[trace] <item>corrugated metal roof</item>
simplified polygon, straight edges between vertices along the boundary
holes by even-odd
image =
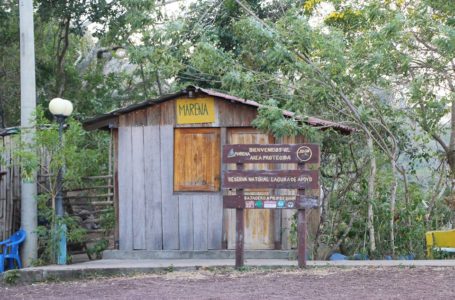
[[[93,117],[83,121],[84,126],[90,125],[99,122],[133,111],[154,105],[160,103],[176,98],[183,95],[187,94],[187,90],[182,90],[182,91],[171,94],[166,95],[156,99],[148,100],[138,103],[127,106],[123,108],[113,110],[105,114]]]
[[[353,128],[336,122],[320,119],[315,117],[306,117],[298,116],[293,112],[282,109],[283,115],[290,117],[294,117],[301,120],[309,125],[319,127],[339,128],[350,132],[357,131]],[[264,106],[256,101],[245,99],[230,95],[215,91],[207,89],[195,87],[197,89],[209,95],[241,103],[259,108]]]
[[[117,116],[150,106],[170,100],[187,94],[191,91],[196,92],[201,92],[208,95],[227,100],[259,108],[264,106],[256,101],[241,98],[220,92],[195,86],[188,86],[187,88],[181,91],[158,98],[153,100],[149,100],[122,108],[114,110],[108,113],[88,119],[82,123],[86,126],[91,125],[111,118]],[[333,128],[345,133],[350,133],[356,131],[354,128],[335,122],[312,117],[308,117],[298,116],[291,111],[283,110],[283,115],[296,118],[307,124],[315,127],[328,128]]]

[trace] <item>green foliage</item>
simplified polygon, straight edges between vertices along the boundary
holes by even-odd
[[[76,220],[70,216],[66,216],[60,219],[55,217],[53,211],[46,205],[41,205],[41,209],[39,210],[40,224],[37,228],[38,243],[39,245],[38,258],[34,263],[34,265],[45,265],[56,262],[59,251],[59,242],[62,231],[62,224],[66,224],[66,235],[67,243],[80,243],[85,241],[86,235],[86,230],[80,227]],[[71,262],[71,257],[67,256],[68,262]]]
[[[264,131],[269,132],[278,137],[287,136],[294,136],[299,134],[301,130],[297,124],[296,120],[291,119],[283,116],[283,111],[276,106],[276,101],[271,100],[267,103],[271,106],[266,106],[259,108],[259,116],[253,122],[253,126]]]
[[[20,276],[20,271],[16,269],[12,270],[10,270],[6,271],[3,275],[3,279],[7,284],[12,285],[16,284],[19,279],[20,279],[21,275]]]
[[[246,265],[242,266],[238,268],[236,268],[237,273],[238,272],[241,272],[242,273],[251,271],[252,268],[249,266],[244,266]]]
[[[89,259],[101,259],[103,251],[109,247],[109,242],[108,237],[112,234],[115,227],[115,212],[113,207],[110,207],[101,213],[100,218],[100,226],[103,230],[103,238],[95,242],[93,245],[87,246],[86,250],[87,256],[88,254]]]
[[[58,246],[58,238],[61,234],[61,228],[58,224],[66,224],[66,237],[68,244],[76,244],[85,241],[87,231],[81,227],[74,218],[66,215],[62,218],[56,217],[54,209],[56,196],[58,191],[57,176],[59,169],[64,168],[64,175],[63,190],[82,187],[82,178],[86,176],[95,175],[106,172],[107,158],[105,151],[107,151],[108,139],[104,134],[94,133],[89,133],[83,130],[80,123],[70,117],[67,121],[67,126],[63,132],[62,145],[59,144],[58,127],[55,123],[49,124],[42,108],[38,108],[35,115],[37,131],[31,144],[22,144],[19,150],[14,153],[15,157],[20,160],[23,179],[28,179],[39,167],[47,182],[39,184],[43,192],[38,197],[38,216],[39,224],[37,231],[39,246],[39,258],[34,264],[45,264],[55,262]],[[46,158],[48,164],[40,164]]]
[[[433,257],[433,259],[453,259],[454,255],[453,253],[445,251],[442,251],[437,249],[433,249],[432,253]]]
[[[104,230],[106,235],[109,235],[115,228],[115,212],[113,207],[109,207],[101,214],[100,219],[100,227]]]
[[[58,131],[58,125],[54,123],[50,124],[44,113],[44,109],[39,107],[36,112],[36,122],[38,130],[36,131],[35,140],[30,144],[21,146],[20,150],[15,152],[15,155],[21,162],[22,177],[29,178],[32,171],[36,170],[41,158],[46,156],[50,158],[49,163],[45,172],[50,175],[50,184],[42,187],[54,198],[56,194],[56,176],[60,168],[65,167],[64,178],[64,189],[80,186],[82,178],[85,176],[95,175],[100,172],[106,171],[107,157],[104,151],[107,151],[106,146],[108,141],[106,135],[95,133],[90,133],[83,130],[81,123],[72,118],[68,118],[66,128],[63,135],[62,147],[59,142]]]
[[[98,241],[92,246],[87,248],[86,252],[89,258],[92,259],[94,254],[96,259],[101,259],[103,251],[107,249],[108,247],[109,241],[106,239],[102,239]]]
[[[435,94],[429,87],[429,80],[422,77],[418,77],[411,83],[410,98],[411,103],[416,109],[416,116],[421,122],[423,128],[430,133],[439,133],[445,130],[440,123],[441,119],[449,113],[450,109],[449,105],[453,100],[454,94],[444,97],[438,98]]]
[[[3,1],[0,4],[0,39],[2,42],[0,45],[0,57],[5,58],[0,60],[0,128],[17,125],[20,119],[19,111],[16,105],[16,100],[19,99],[20,94],[19,83],[20,85],[19,60],[19,11],[18,2],[14,1]]]
[[[62,233],[62,224],[65,224],[66,228],[66,235],[67,243],[71,243],[75,244],[85,241],[86,235],[86,230],[80,226],[74,218],[66,215],[62,218],[56,217],[53,207],[50,202],[49,193],[44,193],[39,195],[38,200],[38,223],[37,232],[39,248],[39,253],[38,258],[34,263],[34,265],[45,265],[51,263],[55,263],[58,251],[59,243],[59,238]],[[69,261],[72,258],[68,257]]]
[[[298,225],[297,221],[298,216],[297,212],[295,212],[292,217],[291,225],[289,231],[291,245],[298,245]]]
[[[327,25],[334,26],[340,26],[344,31],[348,32],[357,29],[361,28],[366,22],[365,17],[363,16],[361,11],[350,8],[347,8],[340,11],[335,11],[329,14],[324,21]]]
[[[90,259],[93,259],[93,255],[97,259],[101,259],[103,251],[107,249],[109,245],[108,237],[110,236],[115,228],[115,212],[113,207],[110,207],[104,211],[100,216],[100,226],[103,230],[104,238],[98,241],[94,244],[86,248],[86,252]]]
[[[169,265],[166,269],[166,271],[172,273],[170,272],[174,272],[175,268],[173,264]]]

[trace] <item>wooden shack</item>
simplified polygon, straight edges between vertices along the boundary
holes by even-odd
[[[112,131],[114,149],[115,191],[115,202],[117,221],[116,237],[121,250],[202,250],[233,249],[235,245],[235,210],[223,209],[221,183],[222,170],[236,166],[223,166],[221,162],[221,149],[224,144],[251,144],[296,143],[306,141],[303,136],[277,139],[252,127],[252,122],[256,117],[261,104],[204,88],[190,86],[176,93],[129,106],[85,121],[84,125],[87,130],[104,129]],[[247,210],[245,214],[245,249],[290,249],[289,232],[292,215],[292,210]],[[327,128],[331,127],[347,134],[351,128],[332,122],[310,117],[304,121],[312,126]],[[267,165],[253,165],[245,168],[267,168]],[[286,116],[293,117],[294,113],[283,111]],[[287,165],[283,169],[296,167]]]

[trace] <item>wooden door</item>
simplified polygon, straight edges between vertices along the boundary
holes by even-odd
[[[274,210],[266,209],[245,209],[245,249],[274,249]],[[228,144],[269,144],[273,143],[273,137],[267,134],[261,133],[257,130],[252,128],[233,128],[228,130]],[[225,213],[225,227],[228,244],[228,249],[235,249],[235,209],[228,209]],[[253,170],[270,169],[271,165],[267,164],[245,164],[244,170]],[[245,189],[245,194],[253,192],[264,192],[267,190],[249,189]],[[228,164],[227,169],[236,169],[235,164]]]

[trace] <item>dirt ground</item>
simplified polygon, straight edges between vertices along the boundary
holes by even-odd
[[[131,277],[100,278],[89,280],[62,282],[51,282],[18,286],[0,285],[0,299],[144,299],[334,299],[455,299],[455,268],[443,267],[363,267],[349,268],[321,267],[302,270],[291,269],[235,271],[229,270],[202,270],[195,272],[172,272],[164,274],[143,275]]]

